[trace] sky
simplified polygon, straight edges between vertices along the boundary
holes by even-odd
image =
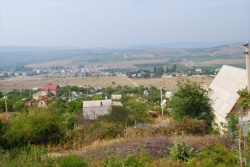
[[[127,47],[153,45],[162,45],[170,43],[193,42],[193,43],[234,42],[242,42],[249,41],[250,37],[250,0],[99,0],[15,0],[0,0],[0,46],[67,46],[84,48],[99,47]]]

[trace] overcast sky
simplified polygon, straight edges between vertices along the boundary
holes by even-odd
[[[250,38],[250,0],[146,0],[84,0],[26,0],[0,0],[0,45],[3,46],[13,45],[18,46],[69,46],[86,48],[93,47],[125,47],[160,44],[179,42],[212,42],[223,41],[227,42],[248,41]]]

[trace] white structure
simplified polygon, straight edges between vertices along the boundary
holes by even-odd
[[[209,95],[212,101],[212,105],[213,111],[215,115],[215,120],[213,121],[219,125],[220,125],[221,121],[223,123],[227,123],[226,117],[230,112],[236,103],[239,98],[239,94],[237,93],[238,91],[247,87],[247,73],[245,69],[238,68],[230,66],[224,65],[223,66],[212,82],[209,87],[212,91],[213,92]]]
[[[122,97],[122,95],[119,95],[111,94],[111,99],[114,100],[120,100]]]
[[[38,107],[39,108],[48,108],[47,103],[46,105],[46,101],[42,100],[40,102],[39,100]]]
[[[122,106],[123,105],[119,102],[112,102],[112,100],[108,99],[110,100],[101,100],[87,101],[83,101],[83,115],[84,119],[93,120],[97,119],[98,116],[101,116],[109,113],[111,110],[112,105],[118,106]]]
[[[165,99],[163,99],[161,103],[161,107],[164,108],[166,106],[167,100]]]
[[[170,98],[172,97],[173,93],[171,91],[167,91],[165,94],[165,98],[171,99]]]
[[[40,92],[33,94],[32,98],[33,96],[33,99],[38,100],[39,100],[39,98],[47,96],[48,92],[44,91],[40,91]]]
[[[148,96],[149,94],[147,90],[144,90],[143,94],[144,96]]]
[[[197,72],[195,73],[202,73],[202,69],[198,68],[194,70]]]

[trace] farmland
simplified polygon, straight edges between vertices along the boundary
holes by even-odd
[[[0,85],[0,89],[2,92],[7,91],[11,91],[12,89],[16,89],[20,90],[25,89],[31,89],[35,87],[41,87],[46,84],[51,83],[57,84],[60,86],[65,86],[69,85],[74,86],[82,85],[84,87],[99,87],[99,86],[104,88],[109,87],[124,86],[135,87],[134,81],[138,86],[143,85],[146,87],[153,86],[159,88],[161,84],[163,88],[167,90],[176,90],[177,88],[176,83],[177,77],[157,78],[153,78],[147,79],[141,78],[137,79],[131,78],[131,81],[127,80],[129,79],[125,77],[78,77],[56,78],[48,78],[40,76],[33,76],[31,77],[25,77],[9,78],[1,80]],[[188,77],[190,80],[202,83],[203,84],[208,85],[212,82],[213,78],[212,77],[204,76],[191,76],[193,77]]]

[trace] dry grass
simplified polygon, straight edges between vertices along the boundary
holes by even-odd
[[[130,154],[139,154],[143,151],[145,151],[152,157],[158,158],[166,156],[170,153],[168,148],[171,144],[176,138],[175,136],[170,137],[164,136],[157,136],[155,137],[148,137],[132,138],[128,139],[124,138],[114,139],[106,141],[102,141],[98,140],[94,142],[88,146],[83,147],[79,149],[72,149],[74,148],[68,149],[54,150],[48,155],[55,156],[65,156],[73,154],[76,155],[83,156],[88,158],[93,157],[97,160],[102,158],[108,152],[109,155],[115,155],[119,157],[123,158]],[[205,136],[184,136],[185,140],[190,143],[195,150],[201,150],[209,146],[215,145],[220,142],[226,147],[229,148],[232,143],[228,138],[222,137],[218,135],[207,135]]]
[[[46,68],[54,66],[58,65],[56,66],[67,66],[72,64],[72,60],[69,60],[65,59],[67,60],[62,60],[50,61],[42,63],[40,62],[41,63],[36,63],[27,65],[25,66],[32,68]]]
[[[14,89],[22,90],[23,89],[31,89],[35,87],[41,87],[46,84],[51,83],[57,84],[60,86],[64,86],[68,85],[75,86],[82,85],[86,87],[95,87],[100,86],[105,88],[111,86],[111,87],[115,87],[119,85],[124,86],[135,87],[134,81],[137,85],[144,85],[145,87],[154,86],[158,88],[159,88],[161,84],[163,88],[169,90],[175,91],[177,89],[176,82],[178,78],[178,77],[159,78],[143,79],[130,79],[134,82],[130,82],[127,78],[123,77],[80,77],[52,78],[48,78],[41,76],[33,76],[31,77],[27,77],[9,78],[4,80],[0,80],[0,91],[4,92],[6,91],[10,91]],[[196,77],[188,77],[189,79],[193,81],[200,82],[203,84],[210,85],[211,81],[212,83],[213,78],[205,76],[201,77],[202,76],[198,76]],[[116,84],[111,84],[114,82]]]

